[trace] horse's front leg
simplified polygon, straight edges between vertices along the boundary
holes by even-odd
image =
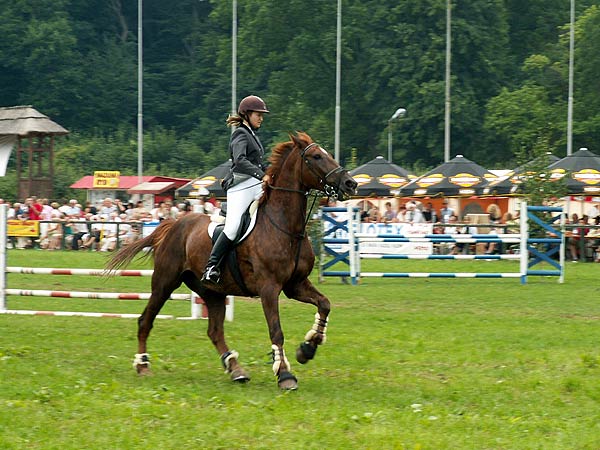
[[[261,295],[262,306],[268,326],[272,346],[273,360],[273,372],[277,378],[280,389],[287,390],[293,390],[297,389],[297,379],[291,372],[290,364],[285,354],[283,346],[284,342],[284,338],[280,323],[279,308],[279,294],[280,290],[273,288],[264,289]]]
[[[311,328],[306,334],[303,342],[301,343],[296,352],[296,358],[299,363],[304,364],[315,357],[318,346],[326,343],[326,333],[330,308],[330,303],[327,297],[326,297],[316,289],[308,279],[305,279],[299,283],[284,287],[284,292],[289,297],[305,303],[309,303],[314,305],[318,308],[315,316],[315,320]]]

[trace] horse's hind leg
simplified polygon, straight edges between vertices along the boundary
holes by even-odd
[[[147,339],[153,327],[154,320],[174,290],[182,283],[177,277],[169,283],[166,282],[167,276],[165,273],[159,277],[155,268],[155,273],[152,278],[152,294],[144,310],[138,320],[138,350],[134,360],[133,365],[139,375],[145,375],[150,374],[150,360],[147,351]]]
[[[238,353],[234,350],[230,350],[225,342],[224,333],[224,322],[226,310],[225,300],[226,301],[225,295],[208,290],[200,291],[208,310],[208,325],[207,334],[220,355],[222,363],[225,369],[226,373],[230,374],[231,380],[235,382],[244,383],[250,381],[250,377],[238,362]]]
[[[328,318],[330,311],[330,303],[327,297],[326,297],[316,289],[307,278],[301,282],[284,288],[284,293],[289,297],[305,303],[313,304],[317,307],[317,311],[313,325],[310,330],[306,333],[304,340],[297,349],[296,354],[296,358],[299,363],[304,364],[315,357],[318,346],[324,344],[326,340],[326,333]]]

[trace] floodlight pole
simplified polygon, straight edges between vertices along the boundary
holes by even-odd
[[[138,183],[142,183],[143,179],[143,62],[142,64],[143,48],[142,21],[142,12],[143,0],[138,0],[138,100],[137,129],[138,137],[137,135],[138,158]]]
[[[450,80],[451,72],[451,0],[447,0],[446,23],[446,56],[445,79],[445,99],[444,144],[444,162],[448,162],[450,159],[450,146],[451,132],[450,123],[451,109],[450,92],[451,78]]]
[[[233,0],[232,3],[232,71],[231,75],[232,79],[231,92],[231,114],[235,114],[237,111],[237,97],[236,93],[237,89],[237,20],[237,0]],[[232,132],[236,129],[232,126]]]
[[[335,106],[335,120],[334,143],[334,155],[335,159],[339,164],[340,160],[340,135],[341,101],[341,34],[342,0],[338,0],[337,5],[337,22],[336,45],[336,83]]]
[[[400,118],[405,116],[407,110],[403,108],[398,108],[392,116],[388,120],[388,162],[392,163],[392,122]]]
[[[568,106],[567,129],[567,156],[572,155],[572,136],[573,114],[573,82],[574,74],[573,76],[574,68],[574,32],[575,10],[575,0],[571,0],[570,5],[570,20],[569,59],[568,82]]]

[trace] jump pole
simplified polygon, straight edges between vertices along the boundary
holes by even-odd
[[[6,261],[7,229],[7,212],[8,204],[1,204],[0,207],[0,274],[0,313],[4,313],[7,309],[6,304],[6,296],[5,292],[6,286],[6,274],[4,270],[6,267]]]
[[[7,235],[7,205],[3,203],[0,207],[0,314],[29,315],[98,317],[121,318],[139,318],[139,314],[56,311],[14,310],[7,309],[6,295],[55,297],[64,298],[112,299],[127,300],[146,300],[150,298],[151,293],[113,293],[91,292],[61,291],[31,290],[7,289],[6,274],[11,273],[49,275],[71,275],[104,276],[108,274],[112,276],[149,276],[153,275],[153,270],[116,270],[108,272],[102,269],[37,268],[25,267],[7,267],[7,253],[6,249]],[[178,317],[177,319],[187,320],[203,318],[208,318],[206,308],[202,299],[193,292],[190,294],[172,294],[170,298],[176,300],[190,300],[191,308],[191,317]],[[233,321],[234,311],[234,296],[226,296],[226,321]],[[163,319],[174,319],[172,315],[160,315],[156,318]]]

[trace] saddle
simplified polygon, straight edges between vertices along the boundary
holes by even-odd
[[[256,221],[259,200],[254,200],[242,216],[241,221],[236,238],[234,240],[234,245],[239,245],[244,240],[245,240],[254,228]],[[213,245],[222,231],[223,233],[224,223],[220,221],[211,221],[208,227],[207,231],[212,240]],[[226,217],[227,211],[227,203],[223,203],[221,210],[220,215]]]
[[[255,227],[259,200],[255,200],[250,205],[243,215],[240,224],[237,235],[233,242],[233,247],[229,253],[225,256],[225,263],[229,268],[235,281],[239,285],[242,290],[248,297],[252,296],[244,282],[241,272],[237,263],[237,256],[236,247],[245,240]],[[217,239],[224,229],[224,223],[213,221],[209,225],[207,231],[214,245]],[[220,214],[226,217],[227,209],[226,203],[223,203]]]

